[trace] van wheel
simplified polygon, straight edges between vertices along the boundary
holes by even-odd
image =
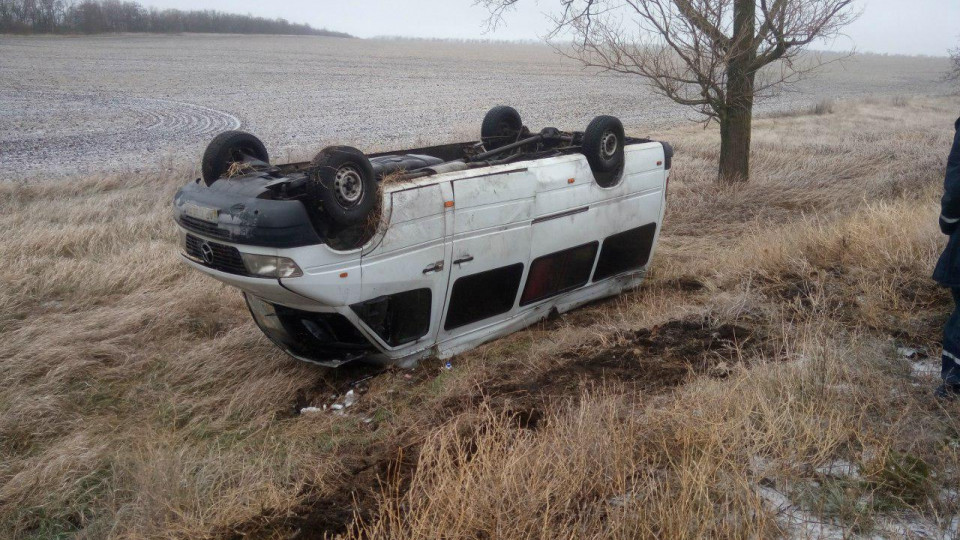
[[[583,134],[582,151],[585,156],[598,183],[603,187],[611,187],[619,181],[624,165],[624,159],[625,133],[621,122],[614,116],[598,116],[591,121]]]
[[[350,226],[364,222],[375,205],[378,194],[378,187],[371,163],[363,153],[355,148],[344,146],[336,146],[323,149],[314,158],[311,164],[307,186],[307,194],[313,204],[319,204],[325,214],[340,226]]]
[[[492,150],[517,141],[523,129],[520,114],[514,108],[500,105],[490,109],[484,117],[481,129],[481,140],[487,151]]]
[[[250,157],[268,164],[269,155],[262,141],[252,134],[240,131],[226,131],[216,136],[208,145],[202,158],[201,169],[203,179],[208,186],[228,172],[232,164],[241,163]]]

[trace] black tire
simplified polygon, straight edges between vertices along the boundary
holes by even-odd
[[[598,183],[603,187],[610,187],[617,184],[622,173],[624,165],[624,157],[625,135],[622,123],[614,116],[598,116],[591,121],[583,134],[582,151],[585,156]]]
[[[516,141],[519,137],[523,129],[522,121],[519,113],[514,108],[500,105],[490,109],[485,115],[481,128],[481,140],[488,151],[492,150]]]
[[[350,226],[363,223],[376,205],[379,190],[372,166],[368,158],[358,149],[346,146],[333,146],[321,150],[312,160],[307,187],[308,198],[337,224],[343,226]]]
[[[240,131],[226,131],[216,136],[208,145],[203,155],[201,167],[202,176],[206,184],[210,185],[226,173],[232,163],[243,161],[245,155],[269,163],[269,155],[262,141],[252,134]]]

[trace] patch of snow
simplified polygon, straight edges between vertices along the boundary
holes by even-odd
[[[905,347],[897,347],[897,354],[902,357],[910,359],[916,358],[919,354],[917,350],[913,348]]]
[[[763,477],[767,476],[773,464],[772,460],[758,455],[754,455],[749,458],[749,470],[755,475]]]
[[[609,499],[608,503],[612,506],[619,507],[621,508],[625,507],[638,498],[634,493],[629,492],[622,495],[616,496]]]
[[[791,539],[806,539],[813,538],[825,540],[844,540],[846,536],[843,529],[832,524],[823,522],[816,516],[804,511],[793,504],[787,496],[775,489],[767,487],[758,487],[757,492],[771,510],[775,511],[777,520]]]
[[[858,465],[845,460],[837,460],[820,467],[816,469],[816,472],[820,474],[840,478],[860,479],[859,467]]]
[[[774,488],[764,487],[758,488],[758,493],[773,510],[780,512],[787,510],[793,507],[793,504],[788,497]]]
[[[854,386],[850,384],[844,383],[830,385],[830,389],[838,393],[845,394],[849,394],[854,390]]]
[[[881,538],[910,538],[952,540],[956,539],[957,530],[956,525],[960,524],[960,518],[954,517],[953,522],[947,526],[945,530],[933,520],[919,516],[898,516],[897,518],[879,519],[874,522],[874,526]]]
[[[788,496],[772,487],[758,486],[755,490],[770,510],[775,513],[776,520],[784,530],[787,538],[799,540],[803,539],[838,540],[849,538],[849,531],[800,508],[792,502]],[[947,540],[960,540],[960,516],[951,516],[948,523],[917,515],[902,515],[879,517],[874,521],[874,532],[869,538],[881,539],[896,538],[913,538]],[[824,474],[836,474],[837,470],[848,474],[855,465],[839,460],[816,470]],[[955,496],[957,491],[950,489],[940,493]]]
[[[322,411],[323,410],[317,407],[309,406],[310,407],[305,407],[300,410],[300,414],[308,414],[317,413]]]

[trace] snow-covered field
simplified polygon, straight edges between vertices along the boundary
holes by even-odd
[[[49,174],[67,176],[112,171],[131,171],[196,162],[209,139],[222,130],[240,128],[259,134],[275,158],[307,158],[324,146],[340,142],[378,150],[475,137],[484,111],[496,104],[516,105],[529,125],[582,129],[594,115],[608,113],[620,116],[633,134],[642,136],[693,116],[690,111],[650,94],[639,78],[588,71],[545,46],[517,44],[473,44],[427,41],[356,40],[310,37],[242,36],[123,36],[99,37],[0,37],[0,177],[9,180]],[[818,76],[760,107],[760,114],[802,108],[824,99],[876,95],[944,94],[948,89],[936,81],[947,65],[943,59],[863,55],[828,67]]]

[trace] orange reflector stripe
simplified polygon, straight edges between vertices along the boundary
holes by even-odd
[[[454,201],[445,201],[444,203],[444,207],[446,208],[450,208],[454,206]]]
[[[339,276],[341,278],[345,278],[349,276],[348,272],[342,272],[344,273],[340,273]]]
[[[573,178],[569,178],[568,180],[568,184],[571,184],[575,183],[575,179]]]

